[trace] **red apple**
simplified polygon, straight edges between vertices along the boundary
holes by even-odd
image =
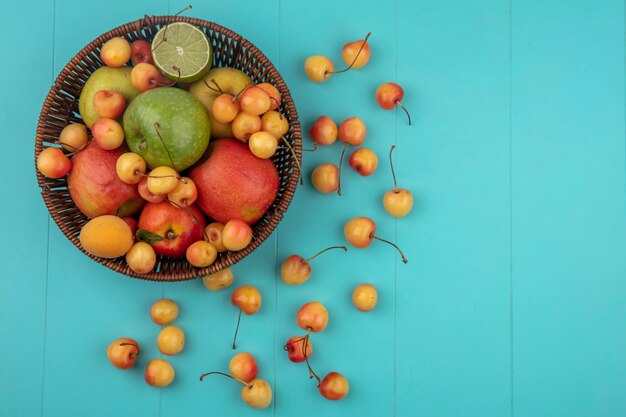
[[[72,160],[73,167],[68,177],[68,186],[70,194],[80,211],[90,218],[108,214],[113,214],[123,217],[132,215],[141,209],[144,203],[135,185],[126,184],[119,179],[116,170],[117,159],[126,151],[123,147],[108,151],[101,148],[95,143],[91,143],[83,150],[75,155]]]
[[[125,98],[121,93],[110,90],[98,90],[93,97],[93,107],[98,115],[104,118],[115,119],[121,116],[124,111],[125,105]]]
[[[132,217],[125,217],[121,219],[124,220],[129,226],[132,234],[134,237],[137,229],[137,220]]]
[[[145,40],[135,40],[131,45],[131,59],[133,66],[137,66],[140,63],[144,63],[153,64],[153,60],[151,48],[151,43]]]
[[[254,156],[250,150],[248,145],[233,139],[221,139],[210,143],[205,160],[190,171],[189,176],[196,184],[198,193],[197,204],[208,216],[222,223],[226,223],[233,219],[240,219],[251,225],[260,219],[274,201],[278,193],[279,181],[278,171],[272,161],[268,159],[260,159]]]
[[[155,242],[151,242],[154,249],[157,254],[165,256],[183,258],[186,254],[187,248],[195,242],[203,239],[203,232],[205,225],[205,220],[201,211],[194,205],[184,208],[179,208],[175,207],[166,200],[160,203],[148,203],[142,211],[138,223],[139,228],[160,236],[162,240]]]

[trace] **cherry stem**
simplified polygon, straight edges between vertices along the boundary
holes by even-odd
[[[75,153],[83,149],[88,145],[86,144],[79,148],[67,143],[64,143],[58,140],[53,143],[60,145],[61,145],[64,147],[68,147],[72,149],[72,152],[66,155],[70,155]]]
[[[162,41],[152,49],[151,50],[153,53],[163,42],[167,42],[167,36],[166,38],[167,32],[167,28],[168,30],[169,25],[166,25],[164,31],[164,33]],[[179,15],[185,11],[192,8],[192,5],[188,5],[188,6],[182,9],[173,16],[177,16]]]
[[[242,93],[250,87],[255,84],[254,81],[250,81],[237,95],[233,97],[232,101],[234,102],[240,97]]]
[[[327,73],[332,74],[337,74],[345,72],[352,68],[359,56],[367,41],[371,34],[371,32],[368,32],[357,54],[353,60],[348,67],[342,70],[338,71],[327,72]]]
[[[173,159],[170,153],[168,148],[165,143],[161,135],[159,128],[158,122],[154,122],[154,127],[157,134],[166,152],[174,170],[178,171],[175,166]]]
[[[241,383],[249,388],[252,388],[252,385],[242,380],[225,373],[221,372],[213,371],[215,372],[210,372],[202,374],[199,379],[203,382],[204,378],[210,375],[216,374],[220,375],[225,376]]]
[[[393,164],[392,154],[394,149],[395,149],[395,145],[392,145],[390,149],[389,156],[391,170],[394,184],[394,192],[397,192],[398,188]]]
[[[338,177],[338,187],[337,192],[340,197],[342,195],[341,188],[341,175],[342,165],[345,153],[349,145],[350,144],[346,143],[342,151],[339,164]]]
[[[303,348],[302,349],[306,364],[308,368],[310,380],[314,377],[316,378],[318,383],[318,388],[321,384],[321,380],[319,376],[315,373],[310,365],[308,358],[306,354],[306,348],[307,348],[310,335],[311,331],[311,328],[309,328],[307,334],[304,338]]]
[[[147,178],[176,178],[180,180],[182,178],[178,175],[160,175],[160,176],[142,173],[137,170],[136,169],[135,174]]]
[[[324,249],[311,257],[307,258],[306,260],[307,262],[311,261],[320,255],[327,251],[335,249],[342,249],[345,251],[347,251],[347,247],[345,246],[332,246],[325,249]]]
[[[273,100],[276,104],[278,110],[280,105],[280,104],[276,98],[272,96],[270,96],[270,100]],[[284,119],[282,113],[279,112],[278,111],[280,120]]]
[[[203,77],[202,80],[206,87],[213,91],[218,92],[223,95],[223,91],[215,80],[213,79],[210,80],[212,83],[216,85],[216,88],[211,87],[206,81]]]
[[[395,248],[400,254],[402,258],[403,263],[408,263],[408,261],[407,259],[399,247],[395,244],[387,240],[380,238],[376,236],[372,236],[372,238],[389,244]]]
[[[119,346],[131,346],[135,347],[137,351],[136,352],[134,355],[135,357],[139,355],[140,353],[140,349],[138,345],[134,343],[124,342],[123,342],[119,344],[121,345]]]
[[[236,348],[236,340],[240,324],[241,316],[243,310],[241,308],[238,315],[238,317],[237,324],[235,332],[233,341],[232,348],[234,351]]]
[[[404,107],[400,101],[396,101],[395,104],[401,108],[403,109],[406,114],[408,118],[408,125],[411,126],[411,117],[409,111]]]
[[[290,150],[293,155],[299,171],[299,175],[300,185],[304,185],[303,183],[302,172],[302,168],[299,160],[297,155],[295,151],[287,139],[283,136],[281,136],[282,141],[285,143]]]
[[[167,200],[173,205],[178,208],[183,210],[190,217],[194,223],[199,224],[200,224],[199,220],[196,217],[192,211],[190,210],[188,205],[181,205],[173,201],[168,198]],[[204,235],[206,232],[203,231]]]

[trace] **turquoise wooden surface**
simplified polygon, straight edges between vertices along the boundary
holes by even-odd
[[[391,3],[363,2],[232,1],[194,3],[188,14],[227,25],[253,41],[279,67],[293,93],[305,128],[321,113],[339,120],[357,114],[369,124],[366,145],[379,153],[379,170],[367,179],[348,169],[344,172],[344,197],[319,195],[309,184],[301,188],[280,227],[257,252],[235,267],[236,285],[254,284],[263,292],[264,306],[257,315],[243,318],[239,348],[256,354],[261,376],[272,384],[275,397],[270,410],[254,411],[240,401],[238,385],[223,379],[196,381],[205,370],[227,369],[237,310],[229,304],[230,291],[208,293],[199,281],[165,285],[124,278],[92,262],[72,246],[48,217],[35,180],[32,155],[35,127],[41,104],[55,75],[83,45],[110,28],[148,14],[174,13],[188,4],[182,1],[109,1],[106,6],[31,0],[3,5],[0,39],[5,47],[0,69],[5,105],[0,111],[6,146],[2,160],[9,189],[0,205],[6,233],[0,246],[0,416],[188,416],[200,414],[300,416],[626,416],[626,196],[624,3],[616,0],[594,1],[398,0]],[[321,374],[335,369],[350,378],[351,392],[343,402],[330,402],[319,397],[303,366],[290,364],[281,348],[287,338],[301,333],[294,320],[298,306],[313,299],[325,302],[331,315],[328,330],[314,336],[313,364]],[[342,224],[356,214],[375,218],[381,236],[398,241],[410,261],[404,266],[392,249],[376,243],[366,250],[329,253],[315,261],[312,279],[301,287],[285,287],[277,274],[281,260],[290,253],[311,254],[325,246],[343,243]],[[178,377],[168,389],[156,390],[143,383],[143,365],[158,354],[156,339],[159,329],[148,317],[149,305],[164,295],[182,305],[178,323],[187,333],[186,351],[171,360]],[[326,54],[340,66],[340,47],[371,30],[372,60],[367,67],[316,85],[305,78],[301,64],[309,54]],[[417,203],[411,216],[395,222],[381,209],[381,196],[392,184],[386,155],[390,144],[398,146],[395,158],[400,185],[412,189]],[[104,352],[111,339],[127,335],[137,338],[145,347],[139,367],[125,373],[111,368]],[[416,125],[407,127],[403,113],[381,111],[372,97],[377,84],[392,80],[404,85]],[[349,301],[353,286],[366,281],[379,287],[379,307],[370,314],[357,313]],[[306,177],[318,163],[339,160],[339,145],[304,155]]]

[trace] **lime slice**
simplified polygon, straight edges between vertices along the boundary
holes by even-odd
[[[202,31],[193,25],[183,22],[175,22],[161,28],[155,36],[152,42],[152,53],[155,66],[168,78],[173,81],[187,83],[196,81],[203,77],[210,69],[212,61],[212,49],[208,39]]]

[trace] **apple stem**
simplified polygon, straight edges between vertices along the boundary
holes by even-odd
[[[159,128],[158,122],[154,121],[154,127],[157,134],[168,156],[172,165],[172,168],[178,172],[178,170],[175,165],[172,157],[167,146],[166,145],[161,135]]]
[[[140,349],[138,345],[134,343],[124,342],[122,342],[121,344],[120,342],[120,346],[125,346],[129,345],[135,347],[137,351],[134,354],[135,357],[139,355],[140,353]]]
[[[252,388],[252,384],[250,384],[242,380],[225,373],[216,371],[211,372],[205,373],[200,376],[200,381],[203,381],[205,377],[206,377],[210,375],[216,374],[225,376],[241,383],[249,388]]]
[[[348,67],[344,69],[339,71],[327,72],[325,73],[336,74],[337,74],[345,72],[352,68],[359,56],[367,41],[371,34],[371,32],[368,32],[359,50],[353,60]]]
[[[405,105],[404,107],[400,101],[396,101],[395,104],[401,108],[403,109],[406,114],[408,118],[408,125],[411,126],[411,117],[409,112],[406,108]]]
[[[341,154],[340,159],[338,174],[338,187],[337,192],[340,197],[342,195],[341,188],[341,175],[342,165],[345,153],[349,145],[350,144],[347,143],[346,142]]]
[[[342,249],[345,251],[347,251],[347,247],[345,246],[332,246],[325,249],[324,249],[306,260],[307,262],[311,261],[320,255],[327,251],[335,249]]]
[[[290,150],[294,157],[296,163],[298,167],[299,175],[300,185],[304,185],[303,183],[302,172],[302,168],[299,160],[297,155],[295,151],[287,139],[283,136],[281,136],[282,141],[283,141]]]
[[[303,346],[302,350],[309,373],[309,378],[311,379],[315,377],[316,378],[318,383],[318,388],[321,384],[321,380],[319,376],[314,372],[309,362],[308,358],[306,354],[306,348],[307,348],[310,335],[311,331],[311,328],[308,328],[308,330],[307,335],[303,338],[304,340]]]
[[[372,236],[372,238],[389,244],[395,248],[400,254],[402,258],[403,263],[408,263],[408,261],[407,259],[399,247],[395,244],[387,240],[380,238],[377,236]]]
[[[398,193],[397,192],[398,188],[397,184],[396,177],[393,164],[392,154],[394,149],[395,149],[395,145],[392,145],[390,149],[389,156],[391,170],[394,184],[394,192]]]
[[[239,311],[236,328],[232,345],[232,349],[235,350],[236,348],[236,340],[240,324],[241,316],[243,310],[241,308]]]

